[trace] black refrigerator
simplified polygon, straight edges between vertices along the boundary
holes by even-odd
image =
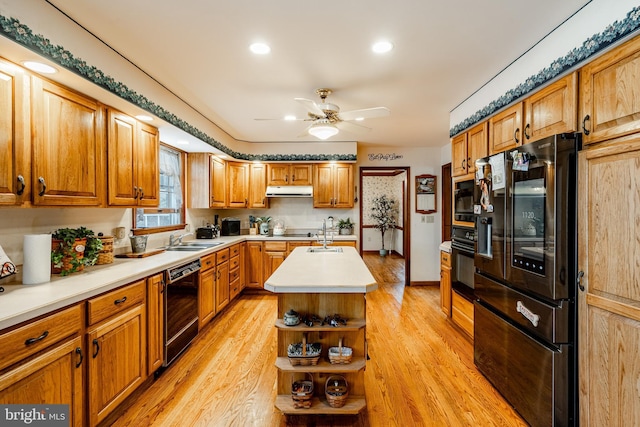
[[[516,149],[477,161],[474,213],[477,237],[475,259],[474,350],[474,361],[479,369],[531,426],[572,426],[577,424],[577,337],[576,288],[577,254],[577,154],[581,147],[581,134],[560,134],[527,144]]]

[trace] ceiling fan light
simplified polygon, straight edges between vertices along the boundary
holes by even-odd
[[[312,125],[309,129],[308,133],[313,136],[322,140],[325,140],[335,135],[339,132],[336,127],[329,123],[320,123]]]

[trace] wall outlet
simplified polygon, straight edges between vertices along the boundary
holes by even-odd
[[[432,216],[427,216],[426,219],[426,223],[433,223],[435,222],[435,218]]]

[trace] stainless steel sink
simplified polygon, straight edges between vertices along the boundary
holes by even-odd
[[[185,242],[178,245],[165,247],[165,251],[198,251],[214,247],[223,244],[223,242],[213,242],[209,243],[201,242]]]
[[[320,247],[311,247],[307,249],[307,252],[314,253],[342,253],[344,248],[340,247],[326,247],[328,248]]]
[[[167,251],[200,251],[206,249],[205,247],[197,246],[185,246],[181,245],[179,246],[165,247],[166,252]]]
[[[201,242],[185,242],[178,246],[181,247],[192,247],[209,248],[224,244],[222,243],[224,242],[213,242],[209,243]]]

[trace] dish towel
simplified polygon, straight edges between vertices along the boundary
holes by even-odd
[[[0,245],[0,279],[16,274],[17,270],[15,265],[9,258],[6,254]],[[4,290],[0,286],[0,293]]]

